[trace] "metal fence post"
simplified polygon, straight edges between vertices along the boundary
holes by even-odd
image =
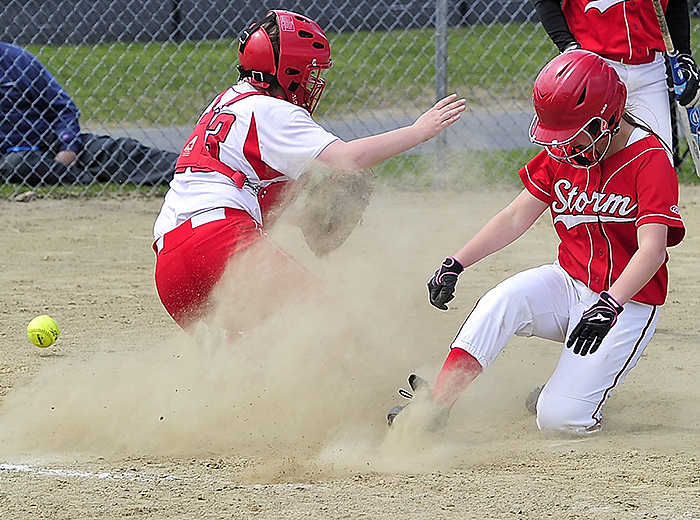
[[[447,94],[447,4],[447,0],[436,0],[435,11],[435,77],[436,101],[444,98]],[[447,149],[446,131],[436,137],[436,167],[433,185],[437,188],[443,187],[446,181],[445,174],[446,161],[445,156]]]

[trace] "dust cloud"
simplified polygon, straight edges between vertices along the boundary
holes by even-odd
[[[353,466],[344,454],[353,454],[356,460],[389,468],[388,453],[381,447],[387,431],[386,411],[399,400],[395,386],[402,381],[407,350],[414,350],[420,340],[412,314],[400,311],[405,291],[398,287],[378,292],[389,275],[379,266],[369,270],[372,257],[345,259],[309,259],[317,268],[308,270],[304,286],[282,287],[287,277],[277,284],[257,250],[228,270],[215,294],[215,305],[209,318],[186,332],[175,329],[165,341],[154,344],[144,334],[136,345],[111,345],[86,357],[61,359],[46,365],[25,385],[16,387],[4,399],[0,421],[0,444],[7,457],[42,457],[50,453],[121,456],[200,456],[210,454],[233,454],[264,457],[292,457],[298,465],[318,464],[346,468]],[[287,288],[288,298],[279,296]],[[367,305],[368,294],[373,304]]]
[[[662,518],[698,517],[698,435],[700,416],[697,318],[700,307],[697,263],[700,239],[693,228],[700,219],[700,189],[684,185],[680,207],[689,230],[685,241],[670,251],[670,293],[655,336],[638,365],[605,405],[603,433],[578,441],[544,438],[523,405],[528,392],[549,378],[562,345],[533,338],[515,338],[491,367],[469,387],[452,410],[445,437],[423,437],[408,420],[387,431],[386,411],[405,402],[396,392],[412,371],[434,382],[450,343],[473,304],[487,289],[513,273],[554,260],[557,245],[548,217],[541,220],[515,244],[464,272],[448,312],[439,312],[427,303],[425,283],[446,255],[452,254],[491,216],[518,194],[514,189],[376,191],[361,223],[344,245],[326,258],[314,258],[297,229],[282,222],[271,237],[320,281],[310,292],[320,296],[293,303],[229,334],[214,326],[199,327],[190,335],[178,329],[159,304],[153,285],[152,227],[160,200],[39,200],[26,204],[0,201],[4,221],[0,259],[0,450],[3,518],[26,518],[29,511],[51,518],[112,519],[127,516],[169,518],[327,518],[334,514],[349,518],[449,518],[580,517],[612,520],[641,514]],[[42,351],[29,343],[25,328],[31,317],[46,313],[57,319],[63,335],[54,346]],[[245,323],[249,318],[232,306],[220,308],[224,321],[229,312]]]

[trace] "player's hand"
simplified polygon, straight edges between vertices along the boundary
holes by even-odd
[[[459,274],[465,269],[454,257],[447,257],[439,268],[434,274],[427,284],[430,303],[437,308],[443,310],[449,310],[446,304],[454,298],[454,294]]]
[[[418,118],[413,125],[414,129],[418,132],[422,143],[434,137],[449,126],[459,120],[461,114],[466,108],[466,99],[457,99],[457,94],[452,94],[439,101],[430,109]]]
[[[602,341],[617,321],[618,315],[623,311],[623,307],[617,303],[615,299],[606,292],[602,292],[600,298],[594,305],[584,312],[580,321],[576,326],[570,335],[567,342],[567,348],[573,348],[573,353],[582,356],[595,353]]]
[[[700,77],[697,66],[694,60],[690,55],[684,54],[679,54],[677,58],[682,73],[686,81],[686,87],[682,94],[677,97],[678,102],[683,106],[690,108],[697,107],[700,103]]]
[[[77,159],[77,155],[74,151],[64,150],[58,152],[54,158],[55,161],[69,166],[75,163]]]

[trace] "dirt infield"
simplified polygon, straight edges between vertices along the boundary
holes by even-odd
[[[387,435],[385,411],[402,400],[395,392],[412,370],[434,382],[450,342],[475,300],[494,283],[524,268],[553,261],[557,241],[546,216],[518,242],[463,274],[451,312],[439,312],[428,305],[424,285],[436,266],[516,194],[514,190],[454,192],[401,192],[382,188],[374,195],[362,224],[343,247],[323,260],[308,251],[298,230],[283,221],[271,236],[333,290],[333,305],[302,304],[278,313],[230,344],[214,330],[199,328],[193,337],[179,330],[160,306],[153,283],[154,254],[150,248],[152,226],[160,200],[0,202],[2,221],[0,261],[0,518],[101,519],[130,518],[177,519],[344,519],[700,519],[700,369],[698,316],[700,309],[700,187],[683,187],[681,208],[688,228],[687,240],[670,252],[671,291],[655,337],[641,361],[606,405],[603,434],[583,440],[541,435],[523,404],[528,391],[545,381],[556,362],[560,345],[537,339],[513,339],[499,359],[457,402],[444,439],[415,439],[400,432]],[[46,313],[56,318],[63,332],[57,344],[45,350],[30,345],[24,329],[33,316]]]

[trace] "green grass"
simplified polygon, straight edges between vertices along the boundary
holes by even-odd
[[[113,43],[93,45],[35,46],[28,47],[52,72],[74,98],[83,114],[83,121],[109,125],[188,125],[193,123],[212,97],[237,80],[237,62],[236,42],[231,40],[173,43]],[[329,33],[334,65],[325,75],[328,85],[317,115],[331,115],[336,111],[382,108],[428,106],[434,98],[434,31],[417,29],[385,32]],[[452,28],[449,33],[449,89],[466,96],[472,94],[479,103],[478,93],[483,89],[519,96],[527,90],[540,65],[546,62],[553,49],[552,44],[542,46],[543,30],[533,24],[511,24],[486,27]]]
[[[451,151],[439,164],[434,154],[406,154],[389,159],[374,168],[381,182],[387,185],[404,189],[426,189],[438,186],[457,190],[487,187],[522,187],[518,170],[539,152],[538,147],[524,149],[484,151],[463,150]],[[700,184],[700,177],[696,174],[692,160],[689,156],[683,163],[678,173],[679,183],[683,185]]]
[[[83,122],[95,121],[107,125],[175,125],[192,124],[214,95],[237,79],[235,72],[237,54],[231,41],[187,43],[114,43],[91,46],[29,47],[31,51],[53,72],[59,81],[73,97],[83,115]]]
[[[539,151],[534,148],[503,151],[451,151],[439,163],[434,154],[403,154],[385,161],[374,168],[381,185],[407,190],[433,189],[437,187],[456,190],[462,190],[505,187],[512,188],[522,187],[518,174],[519,169]],[[87,198],[108,196],[117,197],[127,196],[162,197],[168,189],[167,185],[153,187],[99,183],[88,187],[78,186],[67,187],[59,186],[32,188],[11,184],[0,185],[0,199],[10,198],[21,192],[34,191],[40,197],[47,196],[61,198]],[[689,157],[678,173],[679,183],[684,184],[700,184],[700,178],[696,175],[692,161]],[[471,165],[467,169],[464,165]]]
[[[680,169],[678,171],[678,179],[680,184],[700,184],[700,177],[696,174],[694,164],[691,157],[689,155],[683,162]]]
[[[374,168],[381,182],[387,185],[404,189],[426,189],[440,187],[458,190],[488,187],[521,187],[518,171],[538,151],[533,149],[523,149],[521,150],[495,151],[483,151],[465,150],[451,151],[439,159],[433,154],[404,154],[388,160]]]

